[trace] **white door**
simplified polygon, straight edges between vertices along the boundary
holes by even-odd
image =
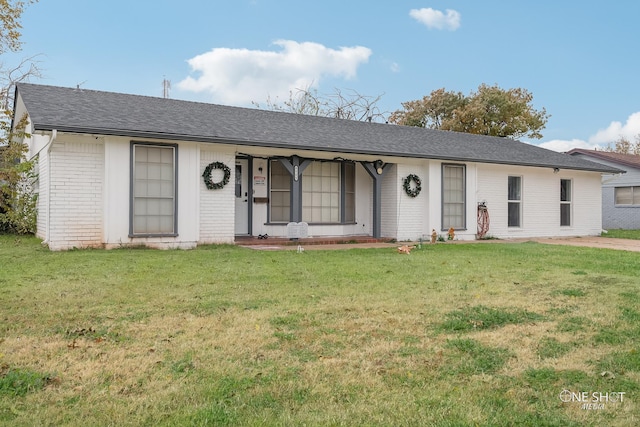
[[[248,181],[249,177],[248,164],[248,159],[236,159],[235,182],[235,235],[248,235],[249,207]]]

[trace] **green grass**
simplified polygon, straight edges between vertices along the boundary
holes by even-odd
[[[538,356],[543,359],[548,358],[556,358],[561,357],[569,353],[574,346],[579,344],[574,342],[564,343],[559,341],[555,338],[551,337],[545,337],[539,342],[539,347],[537,351]]]
[[[613,230],[607,230],[607,233],[602,233],[602,237],[617,238],[632,239],[636,240],[640,240],[640,230],[637,229],[635,230],[611,229]]]
[[[480,305],[481,306],[466,307],[461,310],[456,310],[445,314],[446,319],[440,326],[441,330],[451,332],[477,330],[488,328],[495,328],[511,324],[515,324],[538,321],[545,318],[541,315],[521,309],[513,309],[493,308]]]
[[[32,371],[28,369],[12,369],[5,365],[0,372],[0,395],[16,397],[17,396],[25,396],[27,393],[40,391],[49,384],[55,382],[55,375]]]
[[[640,416],[640,259],[637,253],[530,243],[494,243],[426,245],[407,256],[390,249],[356,249],[332,251],[258,251],[226,245],[201,247],[191,251],[163,251],[132,249],[49,252],[33,237],[0,236],[0,426],[52,425],[154,425],[380,426],[399,425],[480,426],[624,426],[637,424]],[[625,402],[609,403],[603,411],[582,410],[579,403],[560,402],[559,395],[564,389],[576,392],[625,392]]]

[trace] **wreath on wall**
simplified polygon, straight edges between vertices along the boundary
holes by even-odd
[[[218,189],[222,189],[225,185],[229,183],[231,172],[230,168],[222,162],[215,162],[209,164],[205,169],[202,175],[207,189],[213,190]],[[212,182],[211,177],[211,172],[215,169],[219,169],[223,171],[224,175],[222,180],[218,182]]]
[[[403,187],[407,195],[413,198],[417,197],[421,191],[421,181],[418,176],[414,174],[409,175],[403,179]],[[412,182],[416,185],[412,188]]]

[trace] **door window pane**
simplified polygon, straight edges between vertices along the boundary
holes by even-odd
[[[242,165],[236,164],[235,171],[236,180],[235,181],[235,197],[238,198],[242,197]]]

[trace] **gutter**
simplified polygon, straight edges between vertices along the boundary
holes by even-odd
[[[51,157],[50,155],[53,144],[57,136],[57,130],[53,129],[49,140],[45,146],[40,150],[36,153],[36,157],[41,152],[46,149],[48,163],[47,161],[47,187],[46,214],[45,223],[46,231],[45,238],[42,244],[48,244],[50,240],[50,231],[51,191]]]

